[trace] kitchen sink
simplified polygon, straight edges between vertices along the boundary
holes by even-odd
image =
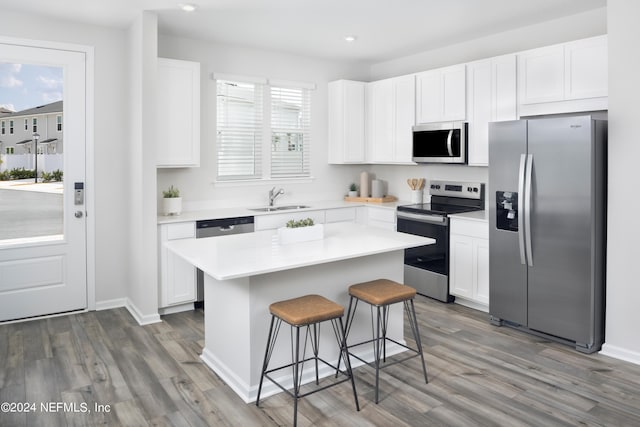
[[[251,208],[248,210],[259,212],[269,212],[282,211],[308,208],[311,206],[301,205],[289,205],[285,206],[275,206],[265,207],[255,208]]]

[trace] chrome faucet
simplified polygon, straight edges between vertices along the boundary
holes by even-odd
[[[274,202],[274,201],[277,197],[278,196],[284,194],[284,189],[280,188],[276,193],[275,188],[274,186],[269,192],[269,206],[273,206]]]

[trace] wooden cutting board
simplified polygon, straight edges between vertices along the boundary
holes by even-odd
[[[381,203],[385,203],[397,201],[397,197],[393,196],[387,196],[379,198],[369,197],[351,197],[345,196],[344,200],[346,201],[353,202],[360,202]]]

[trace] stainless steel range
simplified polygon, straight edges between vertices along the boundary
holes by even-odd
[[[449,215],[485,209],[485,189],[483,183],[471,182],[431,181],[429,187],[429,192],[431,196],[431,203],[418,204],[401,206],[397,207],[397,231],[437,239],[435,244],[405,250],[405,272],[404,283],[415,288],[419,294],[445,302],[453,302],[454,298],[449,292]]]

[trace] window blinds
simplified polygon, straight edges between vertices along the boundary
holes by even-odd
[[[305,177],[310,176],[310,90],[302,88],[279,87],[271,86],[271,159],[270,166],[272,178],[291,177]]]
[[[217,146],[218,180],[225,180],[258,179],[262,177],[262,156],[263,96],[264,86],[258,83],[246,83],[223,80],[217,80]]]

